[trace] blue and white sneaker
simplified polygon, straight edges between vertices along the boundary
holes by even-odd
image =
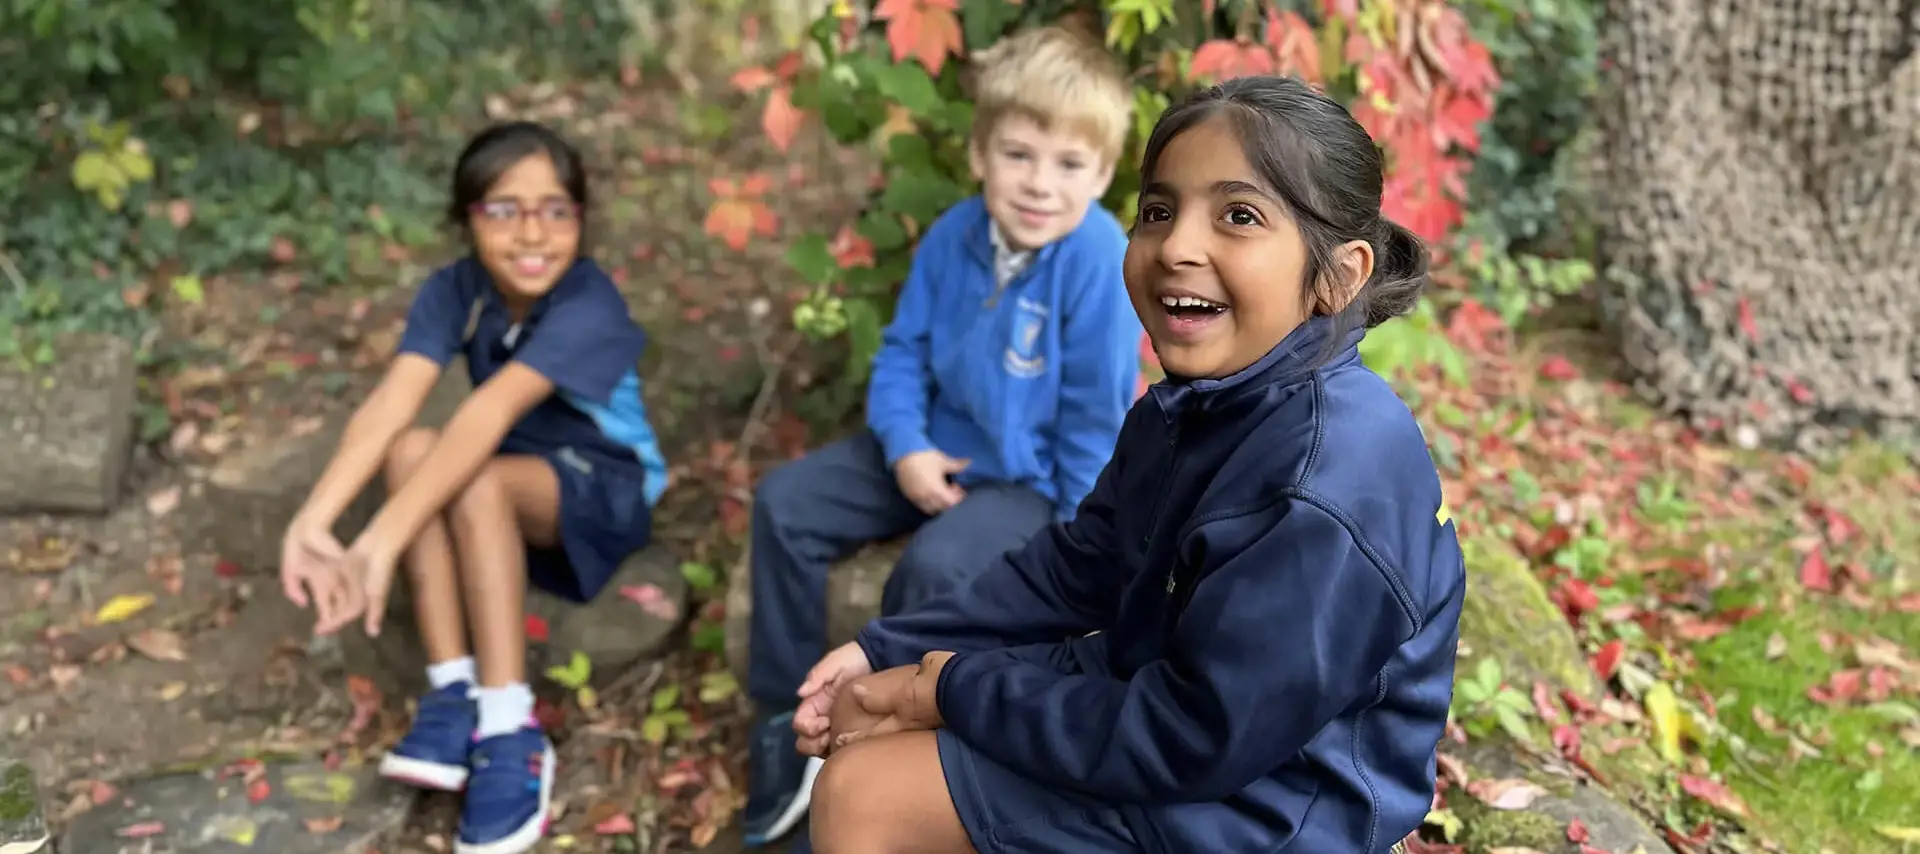
[[[520,854],[533,848],[546,835],[555,773],[555,754],[546,736],[535,722],[530,721],[516,732],[486,738],[474,744],[470,756],[471,769],[455,847],[456,854]]]
[[[458,792],[465,787],[469,776],[468,757],[479,718],[471,684],[461,681],[430,692],[421,698],[411,729],[381,761],[379,772],[383,777],[424,789]]]
[[[765,847],[793,831],[808,815],[813,784],[824,764],[823,760],[798,753],[795,746],[796,737],[792,727],[793,711],[786,711],[760,720],[750,737],[748,795],[742,823],[745,842],[749,847]]]

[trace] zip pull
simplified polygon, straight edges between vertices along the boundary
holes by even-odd
[[[1170,571],[1167,576],[1167,580],[1165,590],[1166,594],[1170,595],[1175,591],[1177,584],[1176,572]]]

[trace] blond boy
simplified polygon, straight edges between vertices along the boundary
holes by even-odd
[[[824,447],[767,475],[756,492],[751,543],[753,599],[748,686],[762,713],[751,740],[750,797],[745,819],[749,844],[764,844],[789,832],[806,813],[816,764],[796,754],[791,725],[802,680],[826,649],[826,575],[831,564],[867,543],[912,535],[883,592],[882,613],[895,615],[963,584],[1049,523],[1070,519],[1107,461],[1136,387],[1141,327],[1128,302],[1121,271],[1127,236],[1118,221],[1097,203],[1109,186],[1130,125],[1131,92],[1120,69],[1100,45],[1059,28],[1042,28],[1011,36],[978,55],[970,162],[982,192],[947,211],[926,231],[873,365],[866,431]],[[805,702],[824,711],[839,684],[813,687]]]

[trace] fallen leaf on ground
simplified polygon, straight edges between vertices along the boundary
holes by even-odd
[[[546,643],[550,636],[550,626],[546,619],[538,615],[528,614],[525,619],[524,633],[528,642],[535,643]]]
[[[109,624],[122,621],[137,615],[153,604],[155,598],[149,594],[116,596],[100,608],[95,615],[95,623],[100,624]]]
[[[329,817],[311,818],[305,819],[304,824],[308,832],[315,834],[324,834],[332,832],[340,828],[344,820],[343,816],[336,815]]]
[[[176,681],[167,683],[160,688],[156,695],[160,699],[165,702],[170,702],[177,699],[185,694],[188,688],[185,682]]]
[[[146,498],[146,506],[150,514],[156,518],[164,517],[177,508],[181,499],[181,489],[178,485],[154,492]]]
[[[1765,650],[1765,657],[1769,660],[1775,660],[1785,655],[1788,649],[1788,641],[1782,633],[1775,631],[1769,637]]]
[[[63,689],[79,679],[81,675],[81,668],[77,665],[66,663],[52,665],[47,673],[57,689]]]
[[[144,838],[156,835],[165,831],[165,823],[155,821],[135,824],[122,828],[115,834],[122,838]]]
[[[247,785],[247,795],[249,802],[257,804],[266,800],[271,795],[271,786],[267,780],[260,778],[256,778]]]
[[[1538,798],[1547,794],[1545,789],[1524,779],[1504,778],[1475,780],[1467,785],[1467,792],[1496,810],[1515,810],[1526,809]]]
[[[340,744],[353,743],[373,721],[379,712],[382,701],[381,692],[369,678],[357,675],[349,675],[347,679],[349,700],[352,707],[352,717],[337,737]]]
[[[620,595],[637,604],[647,613],[659,619],[667,621],[677,620],[679,613],[678,606],[668,598],[658,585],[648,583],[637,585],[625,585],[620,588]]]
[[[595,833],[604,836],[627,836],[636,833],[636,827],[631,816],[625,813],[620,813],[599,822],[594,827]]]
[[[1896,841],[1920,843],[1920,827],[1886,826],[1876,826],[1875,831],[1880,835]]]
[[[154,660],[180,662],[187,660],[183,639],[177,633],[170,630],[156,628],[146,630],[129,635],[126,642],[129,647],[143,655]]]
[[[91,783],[89,790],[89,798],[95,806],[102,806],[112,801],[118,794],[117,789],[111,784],[104,781],[96,780]]]
[[[1708,804],[1734,817],[1743,817],[1747,815],[1747,807],[1737,794],[1721,783],[1708,779],[1682,773],[1679,777],[1680,785],[1687,794]]]
[[[1820,550],[1814,548],[1806,554],[1799,568],[1799,580],[1806,589],[1822,592],[1831,592],[1833,588],[1830,568]]]

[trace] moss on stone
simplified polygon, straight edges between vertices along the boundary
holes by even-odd
[[[34,778],[30,770],[23,764],[5,764],[5,770],[0,773],[0,822],[16,822],[25,820],[38,810],[38,793]]]
[[[1450,805],[1462,824],[1462,830],[1457,840],[1471,854],[1482,854],[1492,849],[1506,847],[1529,848],[1541,851],[1556,851],[1562,849],[1567,841],[1565,823],[1545,814],[1524,810],[1498,810],[1488,807],[1469,797],[1452,798]]]
[[[1473,661],[1490,655],[1500,661],[1510,683],[1522,688],[1538,679],[1591,697],[1598,689],[1575,634],[1550,599],[1525,558],[1504,541],[1483,535],[1464,537],[1462,544],[1468,575],[1468,588],[1461,618],[1461,646]],[[1472,670],[1462,667],[1460,673],[1469,674]]]

